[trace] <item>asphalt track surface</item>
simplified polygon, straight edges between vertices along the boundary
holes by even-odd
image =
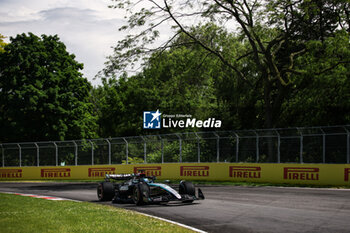
[[[99,203],[141,212],[175,221],[184,224],[209,232],[282,232],[313,232],[317,233],[326,232],[332,233],[339,232],[350,232],[350,190],[322,189],[304,188],[260,187],[218,186],[202,186],[201,188],[206,198],[205,200],[191,204],[148,205],[139,207],[131,204],[113,204],[109,202],[98,202]],[[91,202],[97,202],[96,192],[96,184],[92,183],[28,183],[0,182],[0,192],[12,192],[36,194],[59,197]]]

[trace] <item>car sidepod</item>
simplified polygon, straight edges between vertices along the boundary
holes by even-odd
[[[151,190],[155,188],[161,189],[165,191],[168,195],[163,195],[156,197],[154,195],[154,198],[149,198],[151,203],[152,201],[153,203],[158,202],[179,201],[186,203],[190,203],[194,201],[195,200],[203,200],[204,196],[201,190],[199,188],[198,191],[198,197],[196,197],[194,187],[192,183],[188,182],[190,184],[186,186],[188,186],[192,185],[193,189],[194,190],[186,191],[185,192],[180,188],[178,193],[175,189],[174,189],[168,185],[159,183],[152,183],[148,184],[151,188]]]
[[[181,200],[182,197],[181,196],[178,192],[169,186],[165,184],[157,183],[149,183],[151,184],[147,184],[151,187],[156,187],[166,191],[166,192],[170,194],[176,199]]]

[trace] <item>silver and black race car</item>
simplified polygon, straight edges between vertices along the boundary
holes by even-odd
[[[186,203],[191,203],[195,200],[203,200],[204,196],[200,188],[197,189],[197,197],[196,194],[196,190],[193,184],[187,181],[181,181],[178,187],[178,191],[166,184],[154,182],[157,177],[151,176],[147,176],[143,173],[139,173],[137,174],[123,174],[119,175],[115,174],[106,174],[105,181],[98,184],[97,191],[97,196],[100,201],[113,201],[113,203],[134,203],[137,205],[166,203],[174,201]]]

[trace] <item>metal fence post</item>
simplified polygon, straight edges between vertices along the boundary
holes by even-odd
[[[2,167],[6,166],[4,164],[5,159],[4,161],[4,149],[2,144],[0,144],[2,153]]]
[[[238,134],[234,132],[234,133],[236,137],[236,156],[235,154],[236,158],[236,164],[238,162],[239,156],[239,135]]]
[[[350,131],[345,127],[343,127],[345,130],[347,134],[347,157],[346,155],[347,159],[347,163],[350,163]]]
[[[146,141],[142,135],[141,137],[144,143],[144,163],[147,163],[147,146]]]
[[[350,163],[350,134],[348,130],[347,137],[347,163]]]
[[[324,164],[326,160],[326,135],[323,129],[321,127],[320,129],[322,133],[323,142],[322,145],[323,143],[322,148],[322,160]]]
[[[128,156],[129,152],[128,147],[128,140],[127,142],[126,138],[123,137],[124,142],[125,140],[126,146],[126,164],[128,164]]]
[[[180,155],[179,160],[180,158],[180,164],[182,161],[182,140],[180,137],[179,142],[179,148],[180,152],[179,150]]]
[[[303,163],[303,135],[299,128],[297,126],[297,129],[300,134],[300,163]]]
[[[79,165],[78,164],[78,147],[77,143],[73,140],[72,142],[74,143],[75,149],[75,166]]]
[[[58,147],[56,143],[55,142],[51,142],[54,144],[55,148],[55,154],[56,166],[58,166]]]
[[[196,136],[197,140],[197,151],[198,163],[200,163],[200,138],[196,132],[194,132]]]
[[[254,129],[254,133],[256,134],[256,161],[258,164],[259,160],[259,135]]]
[[[179,161],[181,164],[182,160],[182,140],[181,136],[178,135],[178,134],[174,134],[179,138]]]
[[[280,148],[281,138],[279,133],[278,130],[275,130],[276,133],[278,137],[278,141],[277,152],[277,162],[280,163]]]
[[[301,135],[300,140],[300,163],[303,163],[303,135]]]
[[[94,148],[93,144],[91,140],[89,140],[89,142],[91,145],[91,162],[92,160],[91,164],[94,165]]]
[[[107,141],[108,145],[108,163],[110,166],[111,162],[111,144],[109,140],[108,139],[104,139]],[[123,139],[125,140],[124,137]]]
[[[158,135],[161,141],[161,163],[164,163],[164,146],[162,137],[159,135]]]
[[[19,167],[23,166],[22,165],[22,150],[20,144],[17,144],[17,145],[19,149]]]
[[[215,131],[214,134],[217,138],[216,141],[217,141],[216,145],[217,143],[217,162],[219,162],[220,158],[220,137]]]
[[[40,166],[40,160],[39,162],[40,156],[40,151],[39,147],[37,143],[34,143],[35,147],[36,145],[37,151],[37,166]]]

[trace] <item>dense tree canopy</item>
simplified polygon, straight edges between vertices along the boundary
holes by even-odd
[[[74,60],[75,56],[67,52],[65,45],[61,42],[57,36],[50,36],[42,35],[41,38],[31,33],[27,34],[22,34],[10,39],[12,41],[4,48],[4,52],[0,54],[0,122],[1,126],[0,137],[0,142],[19,141],[58,140],[95,137],[95,118],[91,115],[92,107],[89,101],[91,86],[79,71],[83,68],[83,65]]]
[[[341,51],[332,49],[335,53],[330,58],[326,51],[335,45],[327,44],[328,39],[349,31],[349,1],[339,0],[307,0],[301,1],[285,0],[259,1],[255,0],[221,1],[193,1],[185,0],[181,1],[167,0],[160,2],[144,0],[138,2],[138,6],[128,0],[116,0],[112,7],[126,9],[129,14],[128,25],[123,26],[121,30],[135,30],[136,34],[129,34],[116,45],[114,55],[110,57],[109,62],[105,70],[105,75],[114,75],[125,68],[136,64],[141,58],[145,59],[156,51],[161,52],[171,48],[175,48],[192,44],[200,46],[203,50],[203,54],[210,54],[220,60],[226,70],[230,70],[231,74],[237,82],[244,83],[244,90],[251,95],[259,95],[256,101],[247,95],[246,101],[255,101],[254,105],[263,110],[257,115],[258,121],[263,120],[263,127],[273,127],[280,126],[280,117],[283,111],[283,104],[295,87],[309,70],[306,68],[315,66],[315,59],[309,59],[306,64],[300,61],[305,57],[315,55],[310,49],[313,43],[320,43],[324,49],[319,49],[316,57],[325,57],[327,60],[321,70],[309,72],[309,76],[319,76],[349,62],[349,58],[343,56]],[[206,22],[214,22],[222,30],[232,35],[236,42],[217,43],[217,34],[212,33],[210,37],[193,29],[194,23],[199,21],[204,25],[211,25]],[[159,46],[151,46],[160,35],[159,27],[167,22],[172,24],[174,29],[174,35]],[[233,53],[224,48],[230,48],[235,50],[237,46],[242,49]],[[236,102],[241,100],[236,98],[232,89],[231,100]],[[184,36],[187,38],[185,43],[177,38]],[[256,109],[249,109],[253,114]]]
[[[223,129],[260,128],[264,126],[264,92],[259,83],[254,62],[248,57],[242,57],[236,65],[249,79],[243,80],[233,71],[220,61],[218,57],[205,51],[201,46],[190,42],[186,35],[182,35],[173,43],[185,45],[153,54],[140,74],[128,78],[124,75],[118,79],[111,79],[109,83],[105,80],[103,88],[99,88],[100,95],[104,101],[100,113],[100,122],[100,126],[110,126],[113,121],[113,127],[105,127],[108,132],[101,132],[102,136],[119,135],[135,135],[155,132],[142,132],[142,111],[160,109],[165,113],[189,113],[199,118],[215,117],[223,121]],[[310,41],[304,45],[309,52],[305,53],[296,60],[297,66],[302,67],[297,74],[290,74],[291,84],[279,86],[283,88],[283,97],[278,117],[274,123],[279,127],[345,124],[350,121],[350,96],[349,66],[347,62],[335,64],[332,55],[337,54],[342,57],[350,57],[350,48],[347,33],[342,30],[333,37],[327,38],[324,42],[318,41]],[[221,47],[224,53],[236,54],[249,50],[249,44],[241,42],[240,37],[234,34],[227,33],[224,29],[211,23],[193,28],[190,32],[203,39],[214,38],[210,41]],[[274,96],[282,93],[274,91]]]
[[[198,119],[216,118],[222,120],[222,130],[348,124],[350,120],[350,0],[259,0],[215,1],[165,0],[161,1],[143,0],[136,3],[126,0],[114,0],[112,7],[126,9],[129,23],[121,28],[130,34],[118,42],[103,71],[99,73],[103,85],[93,88],[80,72],[82,65],[74,60],[74,55],[68,53],[63,43],[55,36],[17,35],[8,45],[0,44],[0,74],[0,141],[24,141],[77,139],[81,138],[126,136],[178,132],[180,128],[155,130],[143,130],[142,120],[143,112],[159,110],[167,114],[189,114]],[[160,27],[171,24],[174,33],[166,41],[158,42],[161,37]],[[130,75],[126,71],[137,66],[142,68]]]
[[[128,78],[125,74],[117,79],[112,78],[103,82],[103,86],[98,88],[94,92],[94,96],[98,107],[100,131],[100,135],[106,136],[125,135],[135,135],[153,133],[148,131],[143,131],[142,119],[143,111],[147,111],[161,109],[163,113],[174,114],[191,114],[200,119],[205,119],[208,117],[215,117],[217,106],[213,79],[207,69],[214,67],[217,61],[212,62],[208,59],[201,58],[197,51],[186,48],[180,48],[167,52],[154,54],[144,70],[139,74]],[[164,129],[156,133],[165,133],[170,131]]]
[[[4,50],[4,48],[6,44],[3,39],[6,38],[4,36],[0,34],[0,52],[3,52]]]

